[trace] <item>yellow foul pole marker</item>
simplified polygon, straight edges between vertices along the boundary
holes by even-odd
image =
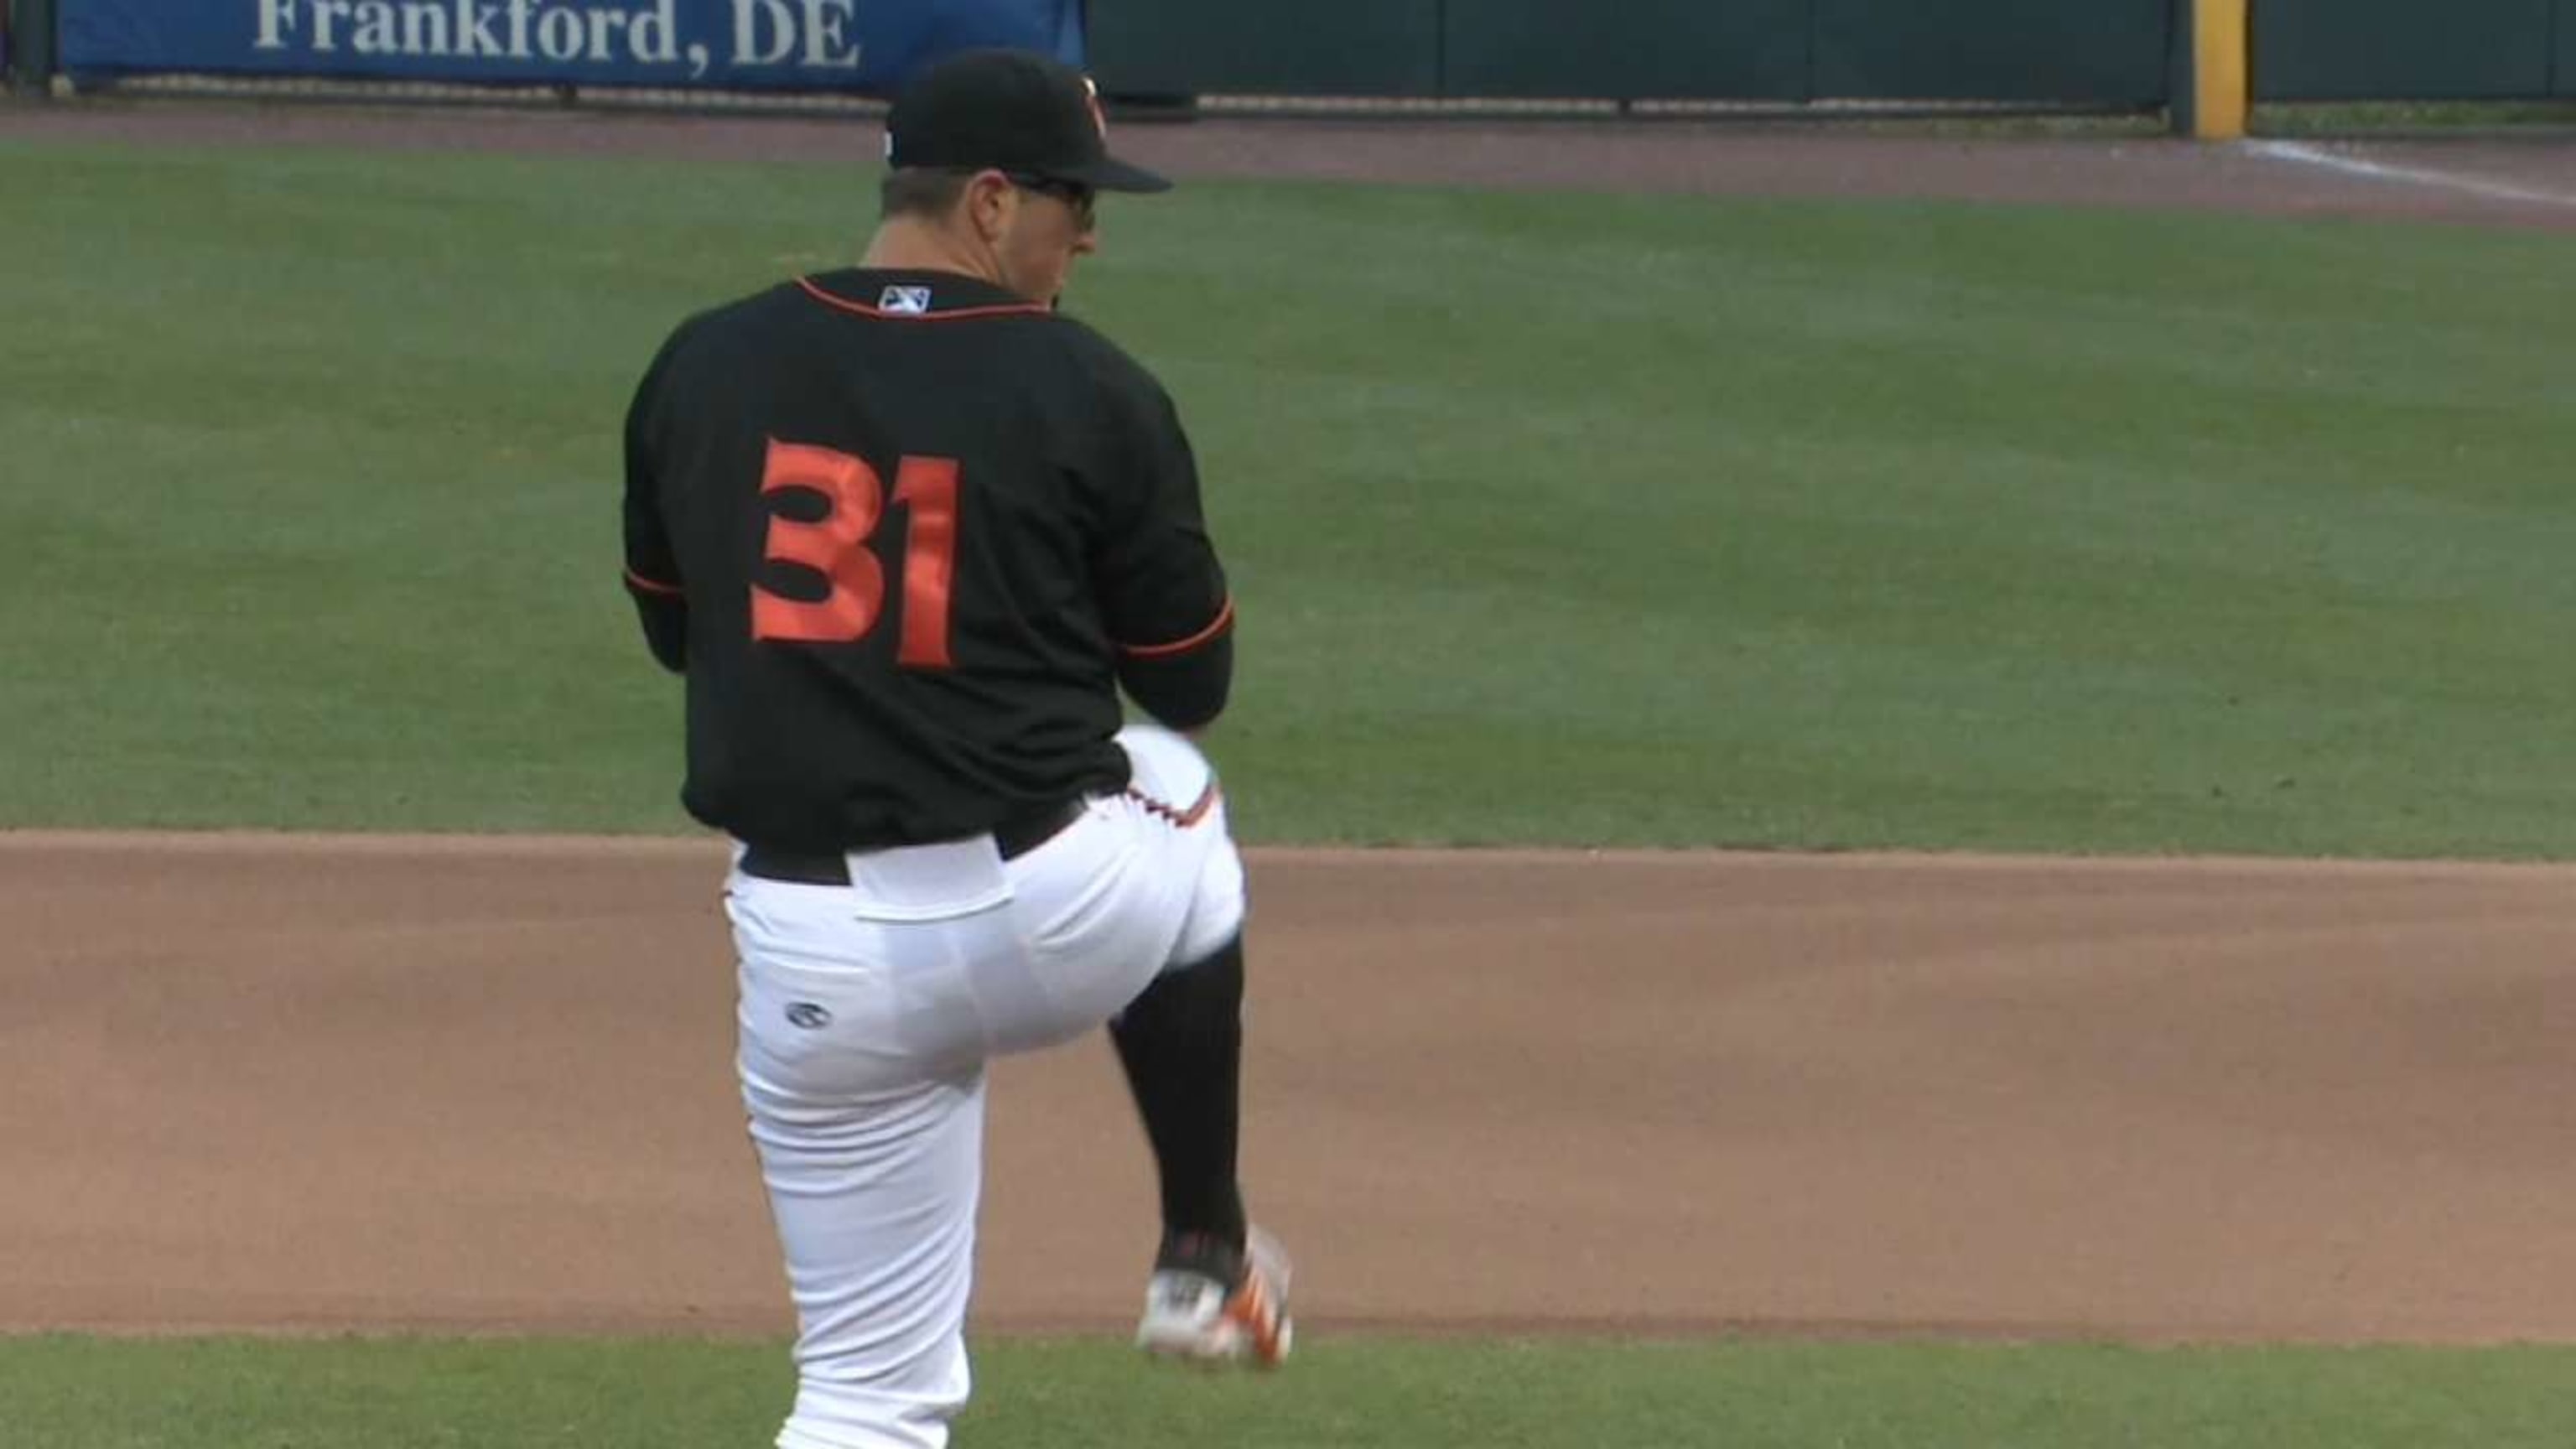
[[[2248,52],[2249,37],[2248,0],[2193,0],[2196,103],[2194,135],[2203,140],[2233,140],[2246,135],[2250,100]]]

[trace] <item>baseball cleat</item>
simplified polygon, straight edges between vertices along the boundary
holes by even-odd
[[[1240,1251],[1195,1235],[1167,1240],[1148,1283],[1145,1309],[1137,1334],[1137,1346],[1158,1357],[1210,1365],[1244,1362],[1275,1369],[1290,1353],[1294,1328],[1287,1311],[1291,1263],[1277,1240],[1257,1227],[1250,1230],[1246,1248]]]

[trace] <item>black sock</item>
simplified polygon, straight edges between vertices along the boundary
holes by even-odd
[[[1111,1023],[1110,1031],[1156,1159],[1165,1237],[1206,1234],[1239,1251],[1245,1242],[1246,1219],[1237,1181],[1241,1015],[1245,976],[1240,936],[1203,962],[1161,975]]]

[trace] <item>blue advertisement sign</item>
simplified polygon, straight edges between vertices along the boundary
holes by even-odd
[[[59,65],[72,75],[171,72],[746,90],[783,89],[885,94],[924,62],[966,47],[1005,45],[1043,51],[1082,65],[1082,0],[59,0]]]

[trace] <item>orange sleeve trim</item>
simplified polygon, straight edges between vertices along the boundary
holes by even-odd
[[[826,290],[810,278],[800,278],[796,284],[811,297],[835,309],[870,318],[915,322],[951,321],[1004,316],[1033,315],[1051,315],[1051,308],[1038,304],[1012,304],[919,313],[889,311],[841,297]]]
[[[685,591],[682,587],[647,578],[628,568],[623,575],[627,585],[636,591],[658,595],[677,597],[684,596]]]
[[[1119,651],[1129,657],[1147,659],[1168,657],[1187,653],[1204,646],[1225,633],[1235,621],[1235,604],[1229,596],[1212,622],[1201,630],[1185,638],[1167,643],[1148,645],[1118,645]]]

